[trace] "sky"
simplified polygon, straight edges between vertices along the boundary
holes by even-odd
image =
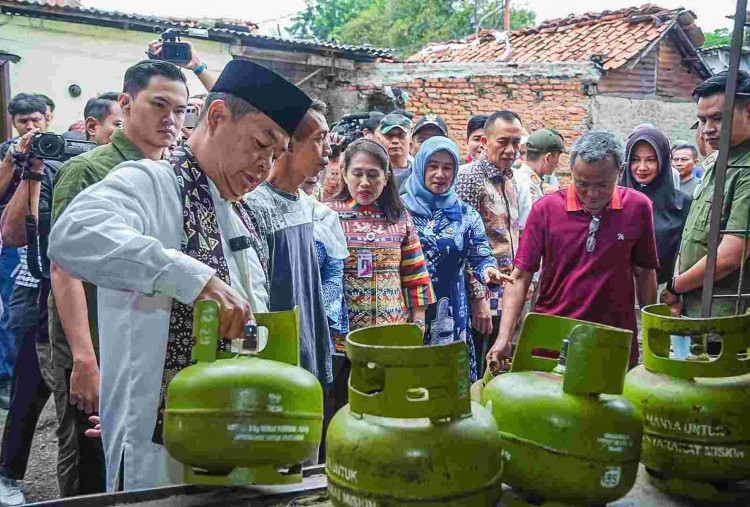
[[[270,33],[276,30],[278,24],[283,29],[290,21],[294,14],[304,9],[306,4],[304,0],[251,0],[247,1],[229,0],[164,0],[82,0],[83,6],[109,10],[118,10],[123,12],[148,15],[195,18],[226,18],[247,20],[260,24],[263,33]],[[519,6],[530,5],[537,14],[537,22],[566,16],[572,13],[579,14],[589,11],[615,10],[619,8],[642,5],[648,0],[575,0],[567,2],[558,0],[513,0],[513,4]],[[732,0],[649,0],[648,3],[653,3],[665,8],[683,7],[696,13],[698,25],[707,33],[718,28],[731,27],[731,21],[724,16],[734,13],[736,2]]]

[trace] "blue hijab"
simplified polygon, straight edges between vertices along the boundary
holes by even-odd
[[[420,149],[415,158],[413,171],[407,180],[401,197],[405,205],[411,212],[424,217],[432,217],[437,210],[442,209],[449,218],[456,220],[461,219],[461,207],[454,189],[459,165],[459,151],[457,145],[450,139],[440,136],[434,136],[422,143]],[[448,189],[442,194],[433,194],[425,185],[425,174],[428,161],[438,151],[446,151],[452,155],[455,166],[453,181]]]

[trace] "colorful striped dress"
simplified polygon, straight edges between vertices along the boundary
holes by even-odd
[[[348,201],[333,201],[328,203],[338,214],[345,234],[350,255],[344,267],[344,289],[348,311],[350,331],[376,325],[408,322],[411,308],[428,305],[436,301],[421,245],[409,212],[394,224],[387,222],[378,204],[360,207],[353,198]],[[343,335],[336,338],[336,348],[341,350],[343,343]]]

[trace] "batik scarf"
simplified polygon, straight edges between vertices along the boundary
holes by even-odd
[[[223,253],[222,242],[208,179],[187,146],[173,152],[169,160],[177,177],[183,202],[184,233],[181,248],[182,252],[216,270],[215,276],[231,286],[229,270]],[[193,306],[183,304],[174,298],[171,309],[169,332],[157,418],[152,441],[163,446],[163,418],[167,388],[172,379],[183,369],[192,364],[193,332]],[[233,207],[250,233],[251,242],[261,257],[261,250],[255,228],[241,201],[235,202]],[[221,338],[219,342],[218,351],[231,351],[231,340]]]

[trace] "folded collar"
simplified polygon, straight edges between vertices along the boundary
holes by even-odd
[[[566,211],[570,212],[581,211],[585,211],[579,200],[575,191],[574,185],[572,182],[568,185],[566,197]],[[621,210],[622,206],[621,198],[618,191],[618,187],[616,186],[609,203],[607,207],[608,209]]]

